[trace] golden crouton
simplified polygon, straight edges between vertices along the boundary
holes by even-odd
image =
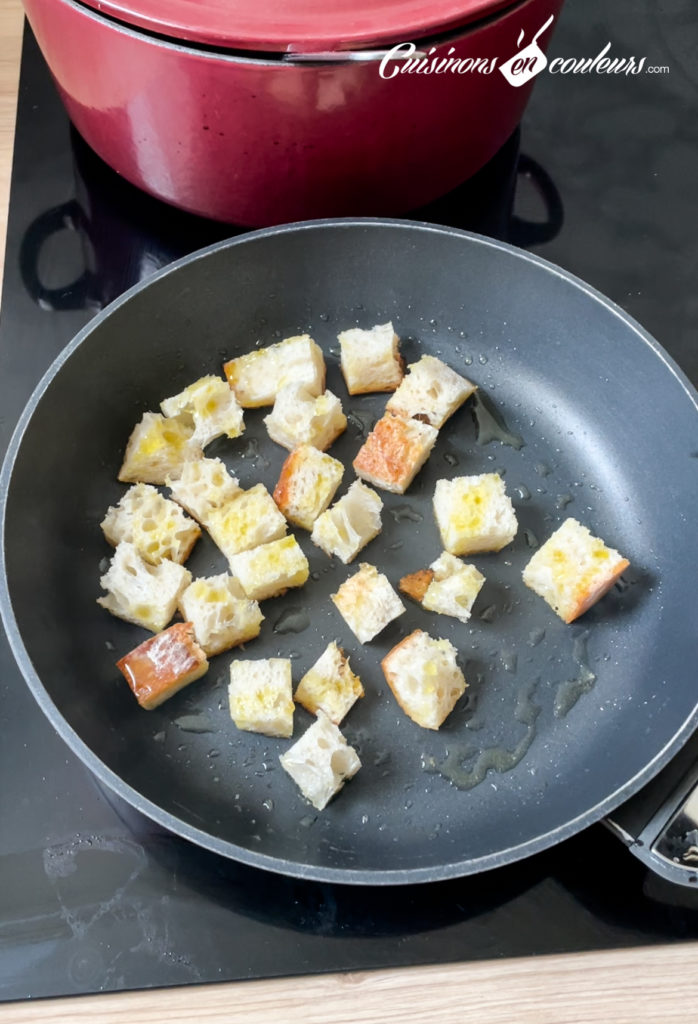
[[[126,449],[122,466],[118,475],[119,481],[126,483],[142,482],[159,485],[165,483],[168,477],[177,477],[185,462],[203,458],[202,447],[193,440],[194,426],[178,418],[167,418],[159,414],[146,412],[131,434]]]
[[[376,424],[353,461],[354,468],[358,476],[378,487],[394,493],[404,493],[429,456],[439,432],[433,427],[416,420],[404,418],[386,413]]]
[[[584,613],[606,593],[628,567],[630,563],[615,550],[606,546],[602,540],[592,535],[588,529],[572,518],[568,518],[534,554],[523,571],[524,583],[542,597],[565,622],[570,623]]]
[[[117,666],[124,676],[140,705],[147,710],[155,708],[190,683],[204,675],[209,667],[205,653],[194,639],[194,632],[191,623],[185,622],[175,624],[145,641],[118,661]]]
[[[333,640],[320,657],[302,678],[293,698],[312,714],[325,713],[335,725],[339,724],[358,698],[364,697],[364,689],[358,676],[353,673],[342,648]]]
[[[424,728],[438,730],[464,692],[467,684],[462,672],[456,662],[456,648],[447,640],[433,638],[421,630],[415,630],[392,649],[381,662],[385,677],[399,705],[412,720]]]
[[[341,462],[309,445],[302,445],[289,454],[283,465],[279,479],[272,496],[287,520],[307,530],[312,530],[315,521],[328,507],[342,479],[344,468]]]

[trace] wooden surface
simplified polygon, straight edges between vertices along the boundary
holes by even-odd
[[[378,1024],[400,1022],[407,1024],[569,1024],[633,1024],[684,1021],[698,1001],[698,943],[667,947],[457,965],[381,971],[204,986],[0,1005],[0,1024],[31,1022],[129,1024],[154,1024],[199,1021],[214,1024],[241,1020],[248,1024]],[[19,0],[0,0],[0,260],[4,249],[22,21]]]

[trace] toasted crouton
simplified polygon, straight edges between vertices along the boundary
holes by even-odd
[[[181,564],[185,562],[201,532],[199,526],[185,515],[179,505],[165,498],[151,485],[138,484],[131,487],[122,497],[118,504],[109,508],[101,526],[107,541],[115,547],[123,540],[133,543],[139,553],[146,561],[156,565],[165,559]]]
[[[523,582],[545,600],[566,623],[572,622],[603,597],[631,563],[614,549],[607,547],[602,540],[592,535],[589,530],[573,518],[568,518],[534,554],[523,571]]]
[[[456,662],[456,648],[447,640],[433,638],[421,630],[415,630],[391,650],[381,662],[385,677],[399,705],[411,719],[424,728],[438,730],[464,692],[467,684],[462,672]]]
[[[415,601],[421,603],[426,592],[434,577],[434,571],[431,569],[423,569],[407,575],[401,578],[398,585],[399,590]]]
[[[272,412],[263,419],[272,440],[291,451],[301,445],[310,445],[322,451],[328,448],[346,428],[347,421],[338,398],[328,390],[316,397],[305,385],[291,384],[279,389]]]
[[[141,706],[147,710],[155,708],[183,688],[205,674],[209,666],[204,652],[195,640],[192,624],[186,622],[175,624],[145,641],[118,661],[117,666],[124,676]]]
[[[175,396],[164,400],[161,404],[161,410],[166,417],[172,417],[188,415],[192,418],[194,427],[192,440],[203,448],[217,438],[223,436],[234,439],[244,432],[243,412],[228,384],[221,378],[211,375],[200,379]]]
[[[169,477],[166,482],[172,493],[174,500],[199,522],[203,525],[212,511],[226,505],[242,491],[237,479],[229,474],[224,464],[220,459],[202,458],[201,460],[185,463],[176,479]]]
[[[212,577],[204,577],[194,580],[180,596],[179,607],[183,618],[192,623],[197,641],[209,657],[249,641],[258,636],[264,618],[257,602],[247,598],[239,582],[228,574],[222,574]]]
[[[381,511],[384,504],[376,492],[359,481],[355,481],[344,496],[318,517],[312,529],[311,540],[330,556],[337,556],[346,565],[381,531]]]
[[[490,473],[473,476],[458,477],[451,480],[443,479],[437,481],[433,501],[435,516],[444,548],[452,555],[462,555],[488,551],[498,551],[513,540],[518,528],[518,524],[512,503],[505,490],[504,482],[498,474]]]
[[[237,728],[270,736],[287,738],[292,735],[294,707],[292,695],[291,661],[282,657],[263,660],[233,661],[230,666],[229,700],[230,714]]]
[[[331,599],[349,627],[361,643],[368,643],[391,622],[406,611],[404,606],[390,584],[386,576],[378,572],[375,566],[362,562],[359,571],[342,584],[336,594],[331,595]]]
[[[139,423],[131,433],[118,477],[119,481],[126,483],[142,482],[159,485],[165,483],[167,477],[177,477],[186,462],[202,458],[203,452],[200,445],[193,440],[194,426],[178,418],[167,418],[157,413],[146,412]]]
[[[404,493],[429,456],[439,433],[435,428],[419,421],[386,413],[376,424],[354,459],[353,466],[358,476],[380,488],[399,494]]]
[[[364,690],[359,677],[352,672],[349,662],[342,649],[333,641],[327,647],[321,656],[302,678],[293,698],[311,713],[316,714],[320,711],[324,712],[335,725],[339,724],[358,698],[364,697]]]
[[[308,562],[294,535],[290,535],[236,555],[231,558],[231,571],[239,581],[245,593],[250,599],[259,601],[282,594],[287,589],[303,586],[308,579],[309,569]]]
[[[173,617],[179,598],[191,581],[191,573],[182,566],[168,560],[163,561],[157,565],[151,565],[142,558],[133,544],[122,540],[117,546],[108,570],[100,579],[101,588],[107,591],[107,595],[97,599],[97,603],[115,616],[156,633],[164,629]]]
[[[341,368],[349,394],[394,391],[403,379],[403,361],[399,353],[399,339],[393,328],[393,323],[389,323],[378,325],[369,330],[354,328],[342,332],[338,335],[341,351]]]
[[[344,470],[342,463],[328,455],[309,445],[303,445],[290,453],[283,465],[279,479],[273,494],[275,502],[288,521],[307,530],[312,530],[315,521],[321,513],[326,510],[341,482]]]
[[[223,368],[229,384],[242,408],[266,406],[273,404],[280,389],[292,383],[305,385],[312,394],[318,395],[324,390],[326,370],[322,350],[308,335],[304,334],[286,339],[273,345],[255,350],[225,363]]]
[[[397,390],[389,400],[386,407],[387,411],[406,417],[423,420],[439,430],[449,417],[457,410],[476,389],[476,385],[460,375],[435,356],[423,355],[419,361],[409,366],[407,374]]]
[[[361,767],[360,759],[353,748],[349,746],[337,726],[320,710],[317,719],[291,748],[279,758],[282,766],[298,786],[304,796],[318,810],[323,810],[328,803],[344,786],[345,781],[353,777]]]
[[[211,537],[230,563],[233,556],[239,553],[284,536],[287,530],[286,520],[264,485],[260,483],[245,491],[241,490],[230,502],[220,508],[211,510],[203,523]]]

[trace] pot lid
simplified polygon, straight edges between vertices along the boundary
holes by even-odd
[[[456,28],[512,5],[517,0],[352,0],[245,0],[82,0],[86,5],[121,22],[172,38],[234,49],[281,52],[320,52],[405,42]]]

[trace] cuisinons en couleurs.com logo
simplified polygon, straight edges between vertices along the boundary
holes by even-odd
[[[405,74],[429,75],[434,74],[490,74],[498,70],[514,88],[522,86],[545,69],[552,74],[614,74],[635,75],[643,73],[668,73],[670,69],[665,65],[646,65],[647,58],[631,56],[616,57],[610,54],[611,46],[610,40],[594,57],[557,56],[549,61],[538,42],[553,24],[555,16],[551,15],[527,42],[524,29],[519,32],[513,55],[500,65],[498,57],[476,56],[461,57],[455,56],[456,47],[451,45],[446,54],[435,55],[437,47],[431,47],[427,52],[419,51],[413,42],[398,43],[384,54],[379,64],[379,73],[382,78],[389,79]]]

